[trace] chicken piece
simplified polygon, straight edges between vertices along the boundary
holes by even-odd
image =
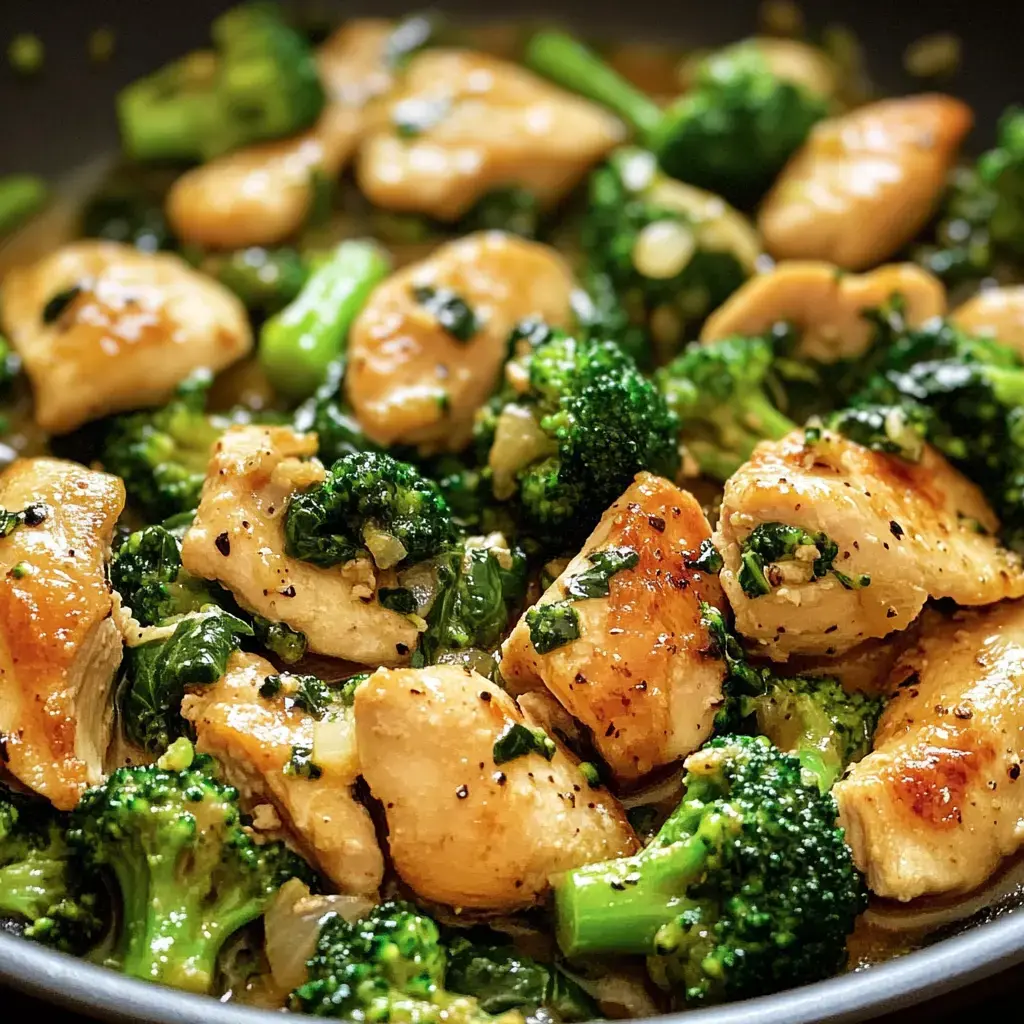
[[[846,692],[860,692],[873,696],[888,696],[889,673],[907,646],[916,640],[920,617],[909,628],[882,638],[873,638],[864,641],[837,656],[810,656],[792,655],[787,664],[787,672],[795,675],[828,676],[836,678]]]
[[[495,760],[494,745],[505,729],[524,720],[514,701],[499,687],[468,669],[450,664],[421,669],[379,670],[355,692],[356,740],[363,776],[374,796],[383,804],[388,826],[391,861],[402,880],[421,898],[464,909],[512,912],[544,901],[551,876],[584,864],[635,852],[639,846],[620,805],[605,789],[591,788],[569,756],[559,749],[548,762],[540,753],[526,753],[502,763]]]
[[[48,458],[16,460],[0,477],[0,505],[10,513],[32,507],[24,522],[0,540],[0,746],[6,771],[64,811],[73,808],[86,788],[100,782],[113,719],[111,686],[123,653],[120,635],[112,617],[112,598],[104,570],[116,522],[124,506],[125,492],[121,479],[71,462]]]
[[[854,766],[834,790],[844,828],[858,865],[875,894],[904,901],[928,894],[963,893],[980,885],[996,870],[1001,858],[1018,850],[1024,840],[1024,779],[1020,779],[1024,738],[1024,602],[1009,602],[979,611],[958,611],[950,619],[928,612],[919,640],[900,658],[888,678],[892,698],[881,718],[872,753]]]
[[[715,542],[726,563],[719,577],[733,610],[738,631],[758,644],[760,652],[778,661],[792,654],[839,655],[864,640],[907,628],[930,598],[950,598],[962,605],[983,605],[1024,594],[1024,575],[1019,557],[998,545],[998,522],[980,491],[928,445],[919,464],[874,452],[827,430],[819,443],[807,445],[802,429],[778,441],[759,444],[750,460],[726,482]],[[826,534],[839,547],[833,567],[850,579],[846,584],[832,571],[812,579],[812,560],[822,553],[814,547],[799,549],[795,558],[764,567],[772,589],[762,596],[747,596],[740,583],[742,544],[758,524],[778,523]],[[856,585],[861,573],[870,576],[868,585]]]
[[[950,319],[963,330],[971,334],[994,337],[1003,344],[1015,350],[1020,356],[1024,357],[1024,285],[985,289],[955,309],[950,315]]]
[[[559,327],[570,323],[573,277],[563,258],[552,248],[498,232],[476,233],[443,246],[427,259],[398,271],[375,290],[350,331],[345,387],[353,410],[367,436],[381,445],[414,444],[433,451],[461,449],[470,439],[474,414],[494,390],[505,358],[510,330],[523,318],[536,315]],[[477,320],[475,333],[464,341],[450,334],[416,293],[419,288],[452,292],[465,302]]]
[[[193,688],[182,703],[182,716],[195,726],[198,751],[216,756],[230,783],[240,790],[250,808],[270,800],[286,829],[304,853],[344,894],[373,894],[379,889],[383,876],[383,858],[369,812],[353,795],[353,786],[360,772],[350,708],[334,718],[329,714],[319,721],[282,695],[266,698],[258,694],[265,678],[278,672],[272,664],[259,656],[237,652],[230,657],[225,675],[214,685]],[[321,773],[316,779],[286,772],[294,747],[307,748]]]
[[[230,292],[174,255],[143,253],[130,246],[104,241],[81,241],[64,246],[33,265],[9,272],[0,297],[0,320],[31,381],[35,400],[35,419],[43,430],[62,434],[102,415],[166,402],[180,382],[201,367],[215,372],[249,353],[253,337],[243,305]]]
[[[874,327],[863,315],[864,311],[881,305],[898,293],[904,301],[906,323],[913,328],[946,311],[946,293],[940,280],[911,263],[885,265],[863,275],[844,274],[832,264],[807,261],[782,262],[768,272],[751,278],[705,321],[700,337],[705,343],[737,334],[751,336],[766,333],[778,322],[789,322],[799,332],[798,354],[826,363],[863,356],[873,342]]]
[[[502,676],[515,688],[540,682],[593,733],[595,745],[620,781],[630,784],[657,767],[684,757],[710,737],[715,713],[722,700],[723,663],[710,654],[708,632],[702,621],[700,601],[721,607],[725,603],[717,579],[688,566],[712,531],[696,499],[664,478],[641,472],[622,496],[606,512],[577,555],[539,600],[541,605],[567,599],[567,582],[592,566],[590,555],[611,548],[630,548],[640,555],[635,567],[620,570],[610,577],[608,596],[574,601],[579,618],[579,638],[540,655],[534,647],[525,614],[503,645]]]
[[[844,115],[819,123],[784,169],[761,207],[758,223],[767,251],[777,259],[825,259],[847,270],[863,270],[892,257],[926,225],[939,201],[960,145],[974,121],[969,107],[958,99],[940,94],[926,94],[885,100],[861,106]]]
[[[396,90],[367,109],[367,132],[356,162],[358,185],[373,205],[387,209],[425,214],[443,221],[456,221],[488,192],[516,185],[532,193],[544,207],[552,206],[580,181],[586,172],[626,136],[620,122],[600,107],[563,91],[513,63],[480,53],[436,48],[413,55]]]
[[[297,232],[308,218],[316,199],[317,177],[329,182],[335,181],[357,146],[363,124],[363,107],[370,98],[388,89],[391,79],[382,55],[394,24],[381,19],[358,19],[343,26],[322,45],[316,58],[328,100],[316,125],[295,137],[244,147],[193,169],[178,178],[168,193],[166,206],[169,222],[181,240],[209,248],[230,249],[277,244]]]
[[[369,665],[404,663],[417,643],[418,633],[407,617],[383,608],[374,598],[378,585],[394,585],[394,573],[379,573],[370,558],[358,558],[339,566],[324,569],[285,554],[284,522],[290,495],[324,480],[324,467],[315,459],[316,435],[296,433],[289,428],[248,426],[229,429],[214,446],[196,517],[182,542],[182,564],[194,576],[217,581],[230,590],[244,608],[306,634],[310,651]]]

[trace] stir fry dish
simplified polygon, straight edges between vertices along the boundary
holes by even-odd
[[[1024,840],[1024,283],[1024,139],[1024,110],[1007,110],[981,157],[962,148],[973,113],[952,94],[877,97],[822,40],[764,35],[665,62],[668,71],[544,26],[470,30],[434,16],[355,20],[312,34],[272,4],[244,3],[214,21],[208,45],[127,86],[116,100],[123,149],[83,196],[56,195],[30,174],[0,180],[0,416],[0,922],[4,931],[147,981],[259,1006],[353,1021],[482,1024],[629,1018],[763,995],[826,978],[928,941],[926,928],[891,936],[903,909],[955,908],[996,879]],[[62,202],[75,224],[58,237],[44,225]]]

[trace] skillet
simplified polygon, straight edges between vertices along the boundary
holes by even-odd
[[[7,66],[0,67],[0,109],[3,129],[0,174],[24,171],[40,172],[56,181],[76,167],[117,147],[113,97],[122,85],[205,41],[210,20],[230,4],[221,0],[183,0],[143,3],[132,0],[34,0],[34,4],[0,4],[0,44],[22,31],[36,32],[47,47],[44,72],[30,81],[18,79]],[[687,1024],[802,1024],[821,1020],[858,1021],[892,1012],[982,980],[1024,960],[1024,914],[1010,912],[880,966],[753,1001],[686,1013]],[[978,126],[968,145],[974,150],[986,147],[1001,109],[1022,97],[1006,17],[997,6],[949,0],[920,4],[900,0],[814,1],[804,11],[810,29],[838,21],[852,28],[866,52],[871,78],[883,93],[903,94],[922,88],[901,67],[905,45],[930,31],[953,31],[961,40],[964,60],[956,76],[940,85],[972,105]],[[110,1020],[144,1020],[162,1024],[266,1024],[281,1017],[148,985],[0,933],[0,980],[39,998]],[[733,41],[753,32],[758,4],[745,0],[714,4],[667,4],[662,0],[633,0],[626,6],[602,0],[507,0],[493,13],[504,21],[517,18],[560,20],[594,35],[701,46]],[[379,0],[375,3],[315,4],[334,19],[357,14],[398,15],[410,10],[409,0]],[[87,61],[85,40],[100,25],[116,31],[116,58],[97,69]],[[439,5],[456,20],[481,20],[489,11],[475,0],[450,0]]]

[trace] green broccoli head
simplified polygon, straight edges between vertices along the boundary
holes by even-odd
[[[379,1022],[414,1020],[431,1024],[454,1020],[456,1024],[491,1020],[472,998],[452,995],[445,988],[446,954],[435,922],[407,903],[388,901],[377,906],[365,917],[352,923],[332,914],[322,923],[315,952],[307,964],[308,980],[289,995],[289,1008],[316,1016]]]
[[[27,937],[66,952],[82,954],[100,939],[106,927],[102,914],[102,902],[91,880],[86,878],[65,839],[67,820],[43,800],[22,795],[0,787],[0,928],[9,928]]]
[[[673,351],[688,329],[727,299],[752,273],[759,248],[754,230],[721,200],[675,181],[658,171],[653,153],[627,147],[614,153],[608,163],[591,174],[588,204],[581,237],[588,264],[587,281],[594,313],[588,325],[592,336],[630,341],[622,347],[635,347],[637,331],[660,354]],[[645,352],[645,362],[652,361],[652,351]]]
[[[869,753],[884,701],[858,692],[847,693],[835,677],[781,677],[769,670],[761,670],[761,677],[764,689],[759,695],[740,697],[740,715],[752,717],[753,730],[766,737],[778,748],[798,758],[805,772],[826,793],[849,766]]]
[[[755,43],[735,45],[710,56],[699,71],[693,88],[667,110],[648,142],[667,172],[679,179],[718,193],[741,206],[751,206],[766,190],[792,154],[803,143],[814,124],[828,115],[828,99],[794,82],[776,76]]]
[[[658,391],[639,371],[635,362],[613,341],[580,340],[533,323],[513,334],[514,355],[512,370],[528,382],[523,392],[508,384],[481,415],[477,425],[478,444],[488,451],[496,498],[517,497],[528,527],[563,546],[586,535],[600,516],[642,469],[673,478],[679,466],[678,422]]]
[[[182,384],[172,401],[160,408],[117,416],[107,421],[100,447],[99,458],[105,469],[123,478],[130,498],[148,518],[161,520],[197,507],[211,448],[228,424],[204,413],[206,395],[211,379],[209,373],[197,375]]]
[[[766,338],[734,336],[707,344],[694,343],[655,375],[655,383],[681,423],[681,439],[704,473],[719,480],[726,479],[748,460],[758,441],[780,439],[797,425],[777,409],[769,395],[770,377],[774,356],[772,344]]]
[[[213,260],[210,269],[219,281],[239,297],[249,312],[260,319],[264,319],[278,312],[298,296],[309,277],[311,267],[295,249],[287,247],[269,249],[253,246]]]
[[[926,409],[916,403],[905,402],[900,404],[865,403],[840,410],[829,416],[826,422],[829,429],[836,431],[854,442],[879,453],[896,455],[908,462],[919,462],[923,454],[925,441],[929,432],[930,418]],[[814,441],[820,428],[808,427],[809,439]]]
[[[846,958],[846,938],[867,902],[867,892],[836,822],[837,811],[833,798],[803,780],[800,761],[779,751],[764,737],[728,736],[715,738],[686,761],[685,798],[643,853],[570,871],[554,887],[559,943],[567,955],[646,953],[650,976],[680,1004],[721,1001],[763,994],[825,978],[840,968]]]
[[[313,54],[306,40],[288,24],[274,3],[250,2],[232,8],[214,21],[212,31],[216,52],[195,52],[126,87],[118,96],[118,113],[125,152],[135,160],[207,160],[225,152],[261,140],[291,135],[309,126],[319,115],[325,101]]]
[[[1024,257],[1024,108],[1010,107],[1003,113],[998,126],[996,147],[982,155],[975,166],[959,168],[953,172],[941,212],[936,224],[934,241],[918,248],[915,258],[949,285],[991,276],[1004,264],[1019,265]]]
[[[215,601],[209,583],[191,576],[182,567],[179,542],[165,526],[148,526],[129,535],[115,552],[110,564],[110,581],[126,606],[130,607],[133,617],[143,626],[155,625],[175,616],[199,610]]]
[[[427,560],[452,544],[455,536],[450,511],[436,484],[410,465],[383,453],[361,452],[344,456],[334,464],[323,482],[291,498],[285,520],[286,549],[289,555],[325,568],[351,560],[363,549],[368,549],[380,569]]]
[[[119,768],[101,785],[87,791],[72,815],[68,841],[92,868],[105,870],[114,879],[122,907],[117,957],[125,974],[197,992],[209,991],[219,951],[230,934],[261,915],[278,887],[293,876],[312,884],[316,880],[306,864],[279,842],[258,844],[245,828],[239,812],[237,791],[217,780],[211,758],[197,757],[180,770],[155,765]]]

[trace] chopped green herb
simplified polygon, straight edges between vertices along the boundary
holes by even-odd
[[[715,546],[711,538],[706,538],[701,544],[696,559],[686,559],[684,563],[687,568],[707,573],[716,576],[724,566],[724,561],[721,554]]]
[[[566,584],[567,595],[575,601],[608,596],[610,592],[610,578],[621,571],[635,567],[640,559],[637,551],[628,547],[614,547],[592,553],[589,557],[591,568],[569,578]]]
[[[285,623],[268,619],[258,615],[253,615],[252,622],[255,637],[258,643],[287,664],[295,664],[306,654],[308,644],[304,634],[293,629]]]
[[[383,588],[378,589],[378,600],[381,606],[389,610],[402,614],[414,614],[417,609],[417,601],[412,591],[407,588]]]
[[[25,525],[32,527],[37,526],[44,522],[49,514],[49,507],[43,502],[33,502],[18,512],[11,512],[0,506],[0,539],[9,535],[18,527]]]
[[[543,729],[532,727],[516,722],[509,722],[496,740],[493,747],[493,758],[495,765],[501,765],[527,754],[536,753],[550,761],[556,752],[556,745]]]
[[[859,574],[853,577],[833,568],[832,573],[845,589],[850,590],[859,589],[869,586],[871,582],[871,578],[869,574]]]
[[[30,566],[24,562],[19,562],[10,569],[10,576],[18,581],[30,573]]]
[[[481,326],[474,312],[463,298],[450,289],[427,286],[413,288],[413,295],[416,301],[425,307],[435,317],[442,328],[455,339],[462,342],[467,342],[477,333]]]
[[[592,762],[584,761],[579,764],[579,770],[591,788],[597,788],[601,786],[601,776],[598,766]]]
[[[83,290],[82,285],[76,284],[54,294],[45,305],[42,312],[42,319],[45,324],[51,324],[58,320],[61,316],[76,299]]]
[[[569,601],[558,601],[533,607],[526,613],[526,621],[529,628],[531,643],[538,654],[546,654],[580,637],[579,614]]]
[[[283,674],[266,676],[259,690],[261,697],[268,699],[283,695],[287,705],[304,711],[320,721],[333,706],[342,705],[350,703],[349,696],[344,686],[334,686],[312,675]]]
[[[291,758],[284,768],[284,774],[298,776],[311,780],[315,780],[321,777],[323,773],[322,768],[312,760],[312,748],[301,745],[294,745],[292,749]]]

